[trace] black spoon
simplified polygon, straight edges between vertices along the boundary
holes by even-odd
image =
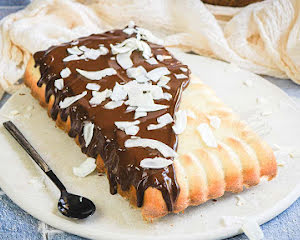
[[[71,218],[82,219],[86,218],[94,213],[96,209],[94,203],[90,200],[81,196],[75,195],[67,192],[65,187],[50,168],[47,164],[33,147],[18,129],[11,121],[8,121],[3,123],[4,126],[8,131],[32,158],[37,164],[46,174],[53,182],[58,188],[61,192],[61,196],[58,203],[58,210],[64,215]]]

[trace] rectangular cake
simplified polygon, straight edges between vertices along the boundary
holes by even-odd
[[[32,94],[48,112],[49,116],[56,122],[57,126],[64,130],[73,138],[87,156],[95,158],[98,171],[106,173],[112,194],[119,193],[134,206],[141,208],[143,217],[147,220],[158,218],[172,212],[176,213],[181,212],[190,205],[198,205],[210,199],[221,197],[225,191],[236,192],[242,191],[244,186],[256,186],[264,175],[270,180],[276,175],[277,167],[272,149],[228,108],[216,96],[213,91],[198,80],[196,76],[190,74],[188,67],[177,60],[162,46],[163,42],[149,31],[130,23],[125,29],[110,31],[85,37],[35,53],[29,61],[25,76],[25,84],[32,90]]]

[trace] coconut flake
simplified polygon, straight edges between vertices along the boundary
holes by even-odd
[[[185,111],[184,110],[180,110],[175,113],[175,123],[173,127],[172,127],[174,132],[176,133],[174,134],[179,134],[183,133],[186,128],[187,122],[187,115]]]
[[[168,112],[167,114],[165,114],[157,118],[157,120],[158,124],[151,124],[147,126],[147,130],[154,130],[159,129],[173,122],[173,118],[172,117]]]
[[[150,92],[154,100],[157,100],[164,99],[165,96],[164,95],[163,91],[161,87],[156,85],[152,85],[150,88]]]
[[[100,89],[100,85],[99,85],[95,83],[89,83],[86,85],[86,89],[95,91],[99,91]]]
[[[220,127],[221,123],[221,119],[217,116],[208,116],[209,121],[210,119],[210,124],[213,128],[218,129]]]
[[[183,79],[188,78],[185,74],[174,74],[177,79]]]
[[[54,81],[54,86],[57,88],[55,89],[62,90],[64,87],[64,80],[62,79],[58,79]]]
[[[77,47],[79,46],[75,46],[71,48],[67,48],[68,53],[72,55],[81,55],[83,52]]]
[[[146,76],[153,81],[156,82],[163,76],[170,74],[170,71],[165,67],[158,67],[160,68],[156,68],[148,72]]]
[[[126,28],[122,31],[125,33],[129,35],[131,35],[137,31],[133,28],[128,28],[130,27]]]
[[[84,56],[89,59],[95,60],[101,55],[101,51],[98,49],[88,49],[88,50],[84,52]]]
[[[136,125],[140,124],[140,122],[141,121],[137,120],[132,122],[128,121],[116,121],[115,124],[117,127],[118,128],[122,130],[125,130],[125,128]]]
[[[166,76],[162,76],[162,78],[161,76],[157,84],[159,86],[166,86],[170,80],[171,78]]]
[[[93,158],[88,158],[78,167],[74,167],[73,170],[73,174],[76,176],[81,177],[85,177],[89,175],[91,173],[96,169],[96,160]]]
[[[125,128],[125,133],[128,135],[132,135],[132,136],[136,135],[139,131],[140,128],[137,126],[131,126],[127,128]]]
[[[76,60],[80,60],[85,59],[85,56],[83,55],[79,56],[75,55],[70,55],[66,57],[62,60],[65,62],[67,62]]]
[[[135,114],[134,119],[136,119],[147,116],[147,112],[141,111],[136,111]]]
[[[130,28],[134,28],[135,24],[133,20],[130,20],[128,26]]]
[[[180,67],[180,70],[183,72],[187,72],[188,70],[188,69],[184,67]]]
[[[144,148],[148,147],[152,149],[156,149],[165,157],[176,157],[177,155],[177,153],[171,148],[167,145],[159,141],[152,139],[146,139],[140,138],[134,139],[132,138],[125,141],[125,147],[129,148],[136,147],[144,147]]]
[[[129,52],[123,53],[121,53],[117,54],[116,58],[117,62],[123,69],[127,69],[133,66],[133,63],[130,57],[132,52],[130,50]]]
[[[138,133],[139,129],[139,127],[137,126],[140,122],[141,121],[137,120],[133,122],[125,121],[116,121],[115,124],[120,130],[125,131],[126,134],[129,135],[136,135]]]
[[[241,206],[245,204],[246,202],[246,201],[243,197],[239,195],[235,195],[235,197],[237,200],[236,204],[237,206]]]
[[[158,64],[157,60],[154,58],[152,57],[148,59],[145,61],[151,65],[155,65]]]
[[[172,57],[167,55],[156,55],[156,58],[161,62],[165,60],[172,59]]]
[[[126,109],[126,113],[135,111],[137,108],[138,107],[128,106]]]
[[[105,90],[101,92],[93,91],[92,94],[93,97],[91,98],[89,102],[92,106],[96,106],[101,104],[105,99],[111,96],[112,92],[111,90],[107,89],[105,89]]]
[[[253,85],[253,81],[249,79],[247,79],[243,81],[243,84],[248,87],[252,87]]]
[[[172,99],[172,95],[169,93],[163,93],[164,96],[162,97],[168,101],[170,101]]]
[[[136,27],[136,29],[138,33],[141,37],[141,39],[146,40],[146,41],[154,43],[159,45],[163,45],[164,43],[164,41],[163,40],[159,38],[154,35],[153,34],[152,32],[146,29],[138,27]]]
[[[127,96],[127,92],[123,85],[120,85],[120,84],[116,82],[116,83],[113,89],[112,93],[110,97],[113,101],[120,101],[125,100]]]
[[[60,74],[62,78],[66,78],[70,76],[71,72],[69,68],[67,67],[63,69],[60,73]]]
[[[124,101],[111,101],[106,104],[104,106],[105,109],[114,109],[119,107],[123,105]]]
[[[262,240],[264,237],[264,235],[260,227],[256,221],[252,220],[248,220],[242,225],[242,229],[247,237],[250,239],[248,240]]]
[[[213,133],[211,129],[207,123],[201,123],[197,128],[198,132],[199,132],[202,139],[205,143],[207,146],[217,148],[218,146],[217,142]]]
[[[74,96],[70,97],[66,97],[64,100],[59,103],[59,107],[62,109],[69,107],[71,105],[80,99],[84,97],[87,93],[87,91],[82,92],[81,94]]]
[[[110,44],[112,52],[114,55],[119,54],[127,53],[129,57],[133,51],[138,50],[143,52],[142,54],[145,59],[148,59],[152,55],[150,46],[145,42],[133,37],[122,41],[124,42],[114,45]],[[127,59],[128,62],[128,57],[126,57]]]
[[[108,68],[98,71],[87,71],[79,69],[76,69],[77,72],[83,76],[91,80],[99,80],[103,78],[103,77],[115,75],[117,74],[116,70],[112,68]]]
[[[92,139],[94,131],[94,124],[90,122],[85,122],[84,125],[83,130],[83,134],[85,142],[85,147],[88,147]]]
[[[130,78],[136,79],[138,77],[142,75],[144,76],[148,73],[147,72],[144,67],[140,66],[139,66],[135,68],[130,68],[126,70],[127,76]]]
[[[169,106],[158,104],[153,104],[152,106],[147,106],[139,107],[135,110],[137,111],[148,112],[153,112],[168,108],[169,108]]]
[[[157,60],[161,61],[165,60],[164,59],[162,55],[156,55]]]
[[[174,161],[164,158],[160,157],[157,157],[153,158],[147,158],[143,159],[140,163],[140,166],[143,168],[155,169],[159,169],[164,168],[174,163],[172,162]]]

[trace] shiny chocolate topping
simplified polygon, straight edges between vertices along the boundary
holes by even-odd
[[[108,110],[104,106],[112,100],[108,97],[100,104],[95,106],[89,102],[93,96],[91,91],[86,88],[88,83],[100,84],[100,92],[106,89],[113,90],[116,84],[124,85],[135,80],[129,77],[125,70],[119,65],[110,46],[120,43],[129,38],[140,38],[136,32],[125,32],[121,29],[81,38],[71,42],[51,47],[47,50],[38,52],[34,54],[35,65],[39,67],[41,75],[38,86],[46,85],[45,99],[48,103],[52,95],[55,99],[51,112],[51,116],[55,121],[59,115],[64,122],[69,117],[71,121],[71,129],[68,134],[74,138],[78,136],[82,152],[95,159],[100,154],[104,162],[110,186],[110,192],[116,195],[119,185],[122,190],[127,191],[132,185],[136,190],[138,207],[143,206],[144,193],[149,186],[160,190],[169,211],[171,211],[180,191],[176,178],[173,164],[159,169],[151,168],[143,168],[140,164],[143,159],[147,158],[164,157],[159,150],[149,147],[125,147],[125,142],[133,137],[116,126],[115,122],[122,121],[141,121],[136,125],[140,128],[135,137],[160,141],[176,151],[178,142],[177,137],[172,128],[175,123],[170,123],[161,128],[150,130],[146,128],[151,124],[157,124],[157,118],[168,113],[175,119],[175,113],[178,109],[182,91],[189,83],[189,69],[173,57],[163,46],[155,44],[149,41],[143,41],[151,47],[152,57],[161,59],[154,64],[150,64],[145,58],[142,51],[136,50],[132,51],[130,57],[133,63],[132,68],[142,66],[147,72],[160,67],[166,67],[170,73],[166,75],[170,80],[163,89],[164,93],[172,94],[172,99],[164,99],[154,100],[155,104],[167,105],[167,108],[161,110],[148,112],[146,116],[135,119],[135,112],[127,110],[126,99],[121,106]],[[99,71],[108,68],[114,69],[117,73],[110,76],[104,76],[99,80],[92,80],[79,73],[78,69],[86,71]],[[76,47],[78,53],[67,51],[76,46],[81,50],[102,48],[108,51],[99,56],[84,57]],[[94,124],[91,141],[87,144],[83,132],[85,122],[90,122]],[[87,94],[63,109],[60,104],[64,99],[81,94],[87,90]],[[66,57],[78,54],[78,60],[66,61]],[[54,81],[63,78],[63,86],[57,87]],[[64,68],[69,68],[71,74],[60,74]],[[152,81],[152,85],[157,85],[157,81]]]

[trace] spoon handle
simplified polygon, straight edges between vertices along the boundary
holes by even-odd
[[[39,154],[34,148],[28,141],[20,131],[11,121],[8,121],[3,123],[4,126],[7,130],[15,139],[22,147],[31,157],[37,164],[46,174],[54,183],[61,191],[63,191],[67,189],[65,187],[53,172],[46,162],[45,162]]]

